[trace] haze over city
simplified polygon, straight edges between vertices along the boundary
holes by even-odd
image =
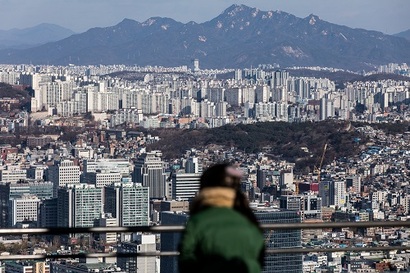
[[[112,26],[127,18],[142,22],[151,17],[168,17],[184,23],[191,21],[199,23],[210,20],[215,17],[232,4],[243,4],[263,10],[281,10],[295,15],[299,17],[305,17],[310,14],[314,14],[327,21],[355,28],[361,28],[380,31],[389,34],[393,34],[410,29],[410,18],[407,13],[410,8],[410,2],[403,0],[384,1],[380,0],[368,0],[358,1],[354,0],[336,1],[314,0],[310,1],[298,0],[291,1],[285,0],[270,1],[256,0],[245,0],[239,1],[225,0],[195,1],[177,0],[169,1],[165,0],[151,1],[144,0],[138,1],[127,0],[113,1],[106,0],[72,1],[54,1],[48,0],[28,1],[0,0],[0,30],[6,30],[17,28],[27,28],[43,23],[52,23],[68,28],[76,32],[84,32],[90,28]]]

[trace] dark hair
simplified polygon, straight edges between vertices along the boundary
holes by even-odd
[[[260,229],[259,224],[253,212],[249,205],[248,199],[241,190],[240,187],[241,177],[236,175],[232,175],[228,172],[228,168],[232,167],[232,165],[225,163],[221,163],[210,166],[207,170],[205,170],[200,179],[200,190],[210,187],[224,187],[233,188],[236,192],[233,209],[245,216],[248,220],[254,224]],[[205,207],[195,203],[191,205],[190,214],[193,215],[201,211],[207,207]]]

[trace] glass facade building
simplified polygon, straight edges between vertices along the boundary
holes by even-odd
[[[102,188],[96,188],[91,185],[83,185],[72,185],[58,189],[58,198],[57,205],[58,209],[57,214],[57,224],[61,227],[93,227],[96,220],[100,218],[102,211]]]
[[[298,273],[302,272],[302,253],[283,253],[281,254],[266,254],[265,259],[265,265],[262,272],[267,273]],[[295,248],[301,247],[301,230],[265,230],[265,239],[266,249]],[[259,209],[254,212],[257,218],[261,224],[290,223],[301,223],[301,217],[298,211],[283,210],[267,208],[268,209]]]
[[[149,188],[143,186],[139,183],[118,183],[113,185],[112,185],[105,188],[105,212],[110,213],[113,217],[118,219],[119,226],[140,226],[149,225]]]

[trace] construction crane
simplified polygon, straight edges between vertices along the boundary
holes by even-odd
[[[318,183],[320,183],[321,175],[321,170],[325,155],[328,145],[326,142],[323,148],[323,152],[318,166],[314,166],[314,172],[313,170],[314,175],[316,173],[318,177],[317,179]]]
[[[318,165],[319,166],[314,166],[313,174],[317,174],[318,175],[318,179],[317,180],[319,184],[320,182],[321,169],[324,159],[325,155],[328,145],[326,142],[323,148],[322,157],[321,155],[320,161]],[[299,193],[299,182],[296,182],[295,185],[295,194],[298,195]]]

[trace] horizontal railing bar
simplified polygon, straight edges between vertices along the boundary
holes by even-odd
[[[43,235],[73,234],[76,233],[103,233],[122,232],[126,233],[137,232],[151,232],[155,233],[168,232],[181,232],[186,228],[183,226],[159,226],[112,227],[71,228],[40,228],[18,229],[16,228],[0,229],[0,235],[16,235],[20,234]],[[370,222],[335,222],[301,223],[286,223],[262,224],[261,227],[266,230],[284,230],[307,229],[322,229],[345,228],[391,227],[410,227],[410,221],[389,221],[383,222],[374,221]],[[171,251],[165,252],[155,251],[157,252],[133,253],[97,253],[61,254],[22,255],[10,255],[0,256],[0,260],[16,260],[39,259],[81,258],[110,257],[127,257],[150,256],[176,256],[180,254],[176,251]],[[266,252],[269,255],[291,253],[298,253],[321,252],[325,253],[336,252],[390,251],[406,250],[410,250],[410,246],[380,246],[376,247],[356,247],[334,248],[287,248],[267,249]]]
[[[67,228],[56,227],[50,228],[30,228],[24,229],[10,228],[0,229],[0,235],[34,234],[43,235],[51,235],[81,233],[97,233],[116,232],[120,233],[135,232],[151,232],[155,233],[170,232],[181,232],[186,228],[183,226],[172,226],[159,225],[155,226],[145,226],[123,227],[101,227],[79,228]],[[286,223],[264,224],[260,225],[264,229],[275,230],[280,229],[284,230],[307,229],[316,229],[347,228],[357,228],[380,227],[410,227],[410,221],[388,221],[384,222],[370,221],[368,222],[333,222],[311,223]]]
[[[410,246],[381,246],[379,247],[355,247],[333,248],[287,248],[267,249],[266,252],[268,254],[275,254],[298,253],[302,253],[321,252],[325,253],[338,252],[373,252],[382,251],[380,252],[399,250],[410,250]]]
[[[380,227],[410,227],[410,221],[387,221],[383,222],[375,221],[366,221],[364,222],[338,222],[304,223],[286,223],[264,224],[260,226],[264,229],[283,229],[287,230],[302,229],[318,229],[325,228],[323,229],[329,228],[327,229],[334,228],[357,228]]]
[[[152,232],[156,233],[163,232],[181,232],[186,228],[183,226],[136,226],[132,227],[101,227],[79,228],[73,228],[65,227],[63,228],[59,227],[47,228],[34,228],[20,229],[14,228],[0,229],[0,235],[6,235],[29,234],[48,235],[52,235],[76,233],[112,233],[116,232],[120,233],[135,232]]]
[[[43,260],[47,259],[76,258],[95,258],[118,257],[139,257],[174,256],[178,256],[180,252],[174,251],[158,251],[154,252],[150,252],[128,253],[120,253],[116,252],[106,253],[89,253],[67,254],[45,254],[23,255],[8,255],[0,256],[0,261],[3,260],[36,260],[40,259]]]
[[[94,253],[66,254],[51,254],[29,255],[8,255],[0,256],[0,260],[38,260],[70,258],[95,258],[118,257],[141,257],[176,256],[180,255],[178,251],[156,251],[158,252],[130,253],[119,253],[115,252],[109,253]],[[378,247],[356,247],[334,248],[287,248],[267,249],[266,252],[267,255],[284,254],[309,253],[316,252],[321,253],[344,252],[372,252],[401,251],[410,250],[410,246],[382,246]]]

